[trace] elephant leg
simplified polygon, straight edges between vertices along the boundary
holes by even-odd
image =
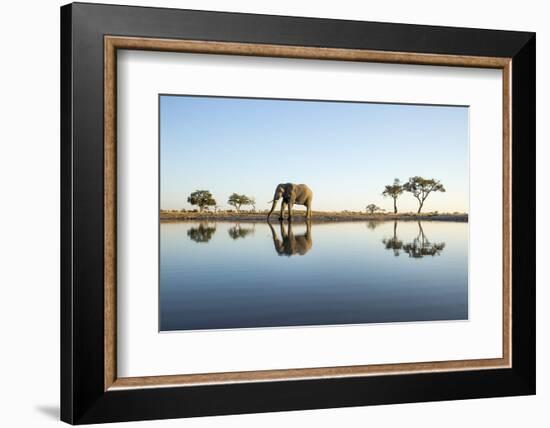
[[[284,212],[286,204],[283,200],[281,203],[281,209],[280,213],[279,220],[283,220],[284,216]]]
[[[292,227],[292,223],[290,221],[288,224],[288,235],[287,233],[288,238],[292,241],[294,241],[294,236]]]
[[[309,242],[311,242],[311,222],[308,218],[306,221],[306,240]]]
[[[292,205],[294,204],[290,203],[288,205],[288,219],[291,220],[292,214]]]
[[[287,241],[288,239],[287,230],[286,230],[283,222],[281,220],[280,225],[280,232],[283,242]]]
[[[306,212],[306,219],[310,219],[311,217],[311,209],[310,204],[307,204],[306,207],[307,211]]]

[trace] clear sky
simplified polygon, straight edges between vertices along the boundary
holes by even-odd
[[[257,209],[267,209],[277,184],[290,182],[307,184],[314,192],[313,209],[327,211],[364,211],[367,204],[374,203],[388,210],[392,210],[392,200],[381,195],[385,185],[398,178],[404,181],[415,175],[441,180],[448,192],[430,194],[422,211],[468,212],[468,111],[467,107],[256,99],[161,95],[160,100],[160,153],[161,209],[193,209],[187,202],[188,195],[195,190],[210,190],[220,207],[228,208],[227,199],[232,192],[256,197]],[[399,211],[417,211],[417,202],[411,194],[405,193],[398,199]]]

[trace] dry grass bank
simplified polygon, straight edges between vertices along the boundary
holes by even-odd
[[[329,222],[372,221],[391,221],[395,220],[406,221],[443,221],[468,222],[468,214],[464,213],[424,213],[420,214],[414,213],[377,213],[371,214],[356,212],[326,212],[314,211],[312,214],[312,223]],[[220,221],[243,222],[253,222],[266,221],[267,217],[267,212],[243,212],[239,213],[233,212],[220,212],[216,213],[210,212],[190,212],[168,211],[161,211],[160,216],[161,221]],[[298,221],[304,221],[305,211],[297,210],[293,212],[293,220]],[[271,221],[277,221],[279,213],[273,213],[270,218]]]

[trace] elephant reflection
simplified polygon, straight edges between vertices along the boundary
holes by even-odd
[[[397,237],[397,222],[394,222],[393,232],[393,236],[382,240],[383,243],[387,249],[393,250],[394,256],[399,256],[402,249],[411,258],[419,259],[427,256],[433,256],[440,255],[445,247],[445,242],[435,243],[431,243],[426,236],[422,227],[421,222],[418,222],[419,231],[417,237],[413,239],[413,241],[405,243]]]
[[[254,234],[256,228],[252,227],[243,227],[239,224],[236,225],[228,229],[228,233],[230,237],[234,240],[236,240],[242,238],[246,238],[249,234]]]
[[[200,243],[206,243],[210,241],[216,231],[216,227],[210,226],[205,222],[201,222],[198,227],[192,227],[186,231],[189,238],[195,242]]]
[[[312,248],[311,221],[306,221],[306,231],[304,234],[294,235],[291,222],[288,223],[288,231],[285,227],[284,223],[281,220],[280,225],[280,231],[282,242],[278,237],[273,226],[268,221],[268,224],[271,230],[274,246],[277,253],[280,256],[304,255]]]

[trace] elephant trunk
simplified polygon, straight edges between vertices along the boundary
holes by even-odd
[[[277,200],[273,200],[272,202],[272,206],[271,209],[268,214],[267,216],[268,220],[270,216],[274,210],[276,206],[278,201]]]

